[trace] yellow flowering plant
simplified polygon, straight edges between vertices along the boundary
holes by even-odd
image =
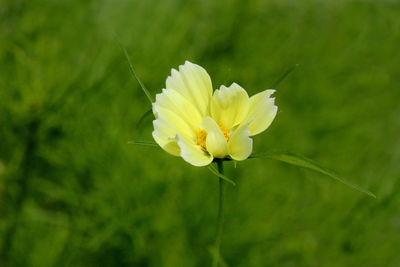
[[[152,134],[154,139],[159,146],[172,155],[181,157],[189,163],[195,166],[207,166],[215,159],[224,159],[228,157],[234,160],[241,161],[247,159],[252,151],[253,141],[250,137],[262,132],[269,127],[276,115],[277,108],[272,97],[274,90],[267,90],[250,97],[242,87],[235,83],[228,87],[222,86],[213,92],[211,79],[206,71],[198,65],[186,61],[184,65],[179,67],[179,71],[172,69],[171,74],[166,81],[166,89],[156,96],[156,100],[151,107],[156,118],[153,122],[154,130]]]
[[[210,250],[213,256],[213,266],[217,266],[221,261],[219,250],[221,242],[224,200],[224,180],[236,186],[234,181],[224,175],[223,166],[223,161],[241,161],[251,158],[263,157],[278,160],[293,165],[310,169],[326,175],[370,196],[376,196],[372,193],[344,179],[332,171],[321,166],[312,160],[290,152],[279,152],[253,153],[253,141],[251,137],[265,131],[271,124],[275,118],[278,109],[272,96],[275,90],[271,89],[266,90],[249,97],[246,91],[239,85],[234,83],[227,87],[223,85],[214,91],[210,77],[205,69],[198,65],[187,61],[177,69],[172,69],[171,74],[167,79],[165,88],[158,94],[154,100],[139,78],[132,65],[126,50],[123,48],[126,57],[130,65],[130,70],[141,86],[145,94],[152,104],[152,112],[146,112],[144,116],[154,114],[152,135],[155,142],[131,141],[130,144],[160,147],[171,155],[181,157],[187,162],[194,166],[206,166],[219,178],[219,202],[216,241]],[[280,77],[275,86],[295,68],[291,68]],[[213,161],[218,166],[212,166]]]

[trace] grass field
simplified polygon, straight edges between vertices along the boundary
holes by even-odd
[[[253,159],[238,163],[237,168],[226,163],[226,174],[237,182],[237,187],[228,186],[221,253],[228,266],[400,266],[400,1],[341,0],[201,1],[156,0],[136,1],[0,0],[0,266],[208,266],[212,263],[208,247],[214,242],[218,197],[218,179],[205,168],[197,168],[156,148],[127,145],[130,140],[152,140],[152,119],[148,118],[137,128],[137,123],[142,114],[151,107],[136,81],[132,77],[118,40],[126,47],[138,74],[153,96],[160,92],[170,71],[189,60],[202,66],[209,72],[215,89],[221,84],[229,85],[235,81],[252,94],[269,88],[282,73],[295,64],[300,64],[277,88],[276,102],[280,111],[269,130],[254,138],[254,151],[288,150],[307,156],[338,172],[347,179],[375,193],[378,199],[373,199],[319,174],[267,159]]]

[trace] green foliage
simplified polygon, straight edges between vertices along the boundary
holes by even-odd
[[[396,1],[311,0],[307,1],[274,0],[270,1],[215,1],[145,0],[64,1],[14,0],[0,3],[0,266],[210,266],[211,258],[208,248],[214,241],[218,196],[218,179],[206,168],[196,168],[158,149],[127,144],[131,140],[151,140],[152,120],[145,116],[137,128],[137,123],[150,106],[140,86],[132,77],[124,53],[120,48],[116,35],[132,60],[136,72],[152,96],[161,91],[172,67],[176,68],[187,59],[208,69],[214,85],[238,83],[251,95],[269,88],[289,67],[299,64],[298,68],[280,83],[275,94],[279,111],[276,119],[265,133],[254,138],[254,151],[294,151],[324,163],[354,183],[377,194],[377,199],[368,198],[327,179],[321,179],[319,174],[272,161],[250,160],[238,163],[237,168],[226,161],[225,176],[235,178],[236,187],[226,186],[225,221],[221,251],[227,266],[400,266],[399,246],[400,133],[400,55],[397,50],[400,39],[400,4]]]
[[[125,47],[120,43],[121,49],[122,49],[127,60],[129,64],[129,67],[133,76],[139,84],[142,90],[148,99],[150,103],[154,103],[154,99],[146,88],[141,80],[137,74],[132,64],[131,60]],[[143,115],[139,121],[140,122],[143,117]]]
[[[287,163],[295,166],[307,168],[323,174],[328,176],[354,189],[372,197],[377,198],[374,194],[364,189],[359,186],[352,183],[341,177],[332,170],[323,167],[318,163],[313,160],[300,155],[295,154],[291,152],[266,152],[268,153],[253,154],[250,158],[268,158],[273,159]]]
[[[213,174],[229,183],[233,185],[234,186],[236,186],[236,183],[231,179],[227,177],[223,174],[218,171],[218,170],[214,165],[210,164],[208,167],[208,168]]]

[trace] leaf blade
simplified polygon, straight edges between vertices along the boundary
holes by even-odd
[[[131,60],[127,51],[125,47],[118,38],[117,38],[119,45],[123,51],[126,59],[128,62],[130,70],[133,76],[137,81],[141,87],[142,91],[143,91],[150,102],[151,103],[155,102],[154,101],[153,97],[144,85],[134,68]]]
[[[147,110],[143,115],[142,113],[142,115],[136,124],[136,128],[140,128],[141,125],[144,121],[146,119],[152,114],[153,114],[152,109]]]
[[[218,177],[230,183],[234,186],[236,186],[236,183],[232,180],[219,172],[215,167],[216,166],[210,165],[209,164],[208,168],[210,171]]]
[[[376,199],[376,195],[369,191],[341,177],[332,170],[321,166],[320,164],[313,160],[300,155],[295,154],[290,152],[271,152],[269,153],[255,154],[250,157],[253,158],[258,158],[262,157],[277,160],[289,164],[300,167],[307,168],[325,175],[330,177],[346,185],[351,188],[367,195]]]
[[[271,88],[276,89],[277,86],[292,72],[300,65],[298,64],[296,64],[294,65],[287,70],[274,82],[272,84],[270,87]]]
[[[157,146],[159,145],[154,142],[146,141],[135,140],[131,141],[128,141],[128,144],[142,146],[159,147]]]

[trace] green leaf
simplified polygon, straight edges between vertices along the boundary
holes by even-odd
[[[159,147],[158,144],[154,143],[156,142],[142,141],[135,140],[133,141],[129,141],[128,144],[142,146],[158,147]]]
[[[275,89],[285,78],[299,66],[300,65],[296,64],[294,65],[283,73],[270,87],[271,88]]]
[[[143,91],[147,97],[151,104],[152,103],[155,101],[151,95],[142,82],[139,77],[134,68],[128,53],[125,47],[124,47],[118,37],[117,39],[119,44],[124,53],[125,56],[129,64],[130,70],[135,79],[137,80],[141,87]]]
[[[210,164],[208,167],[209,170],[218,177],[230,183],[235,186],[236,186],[236,183],[232,180],[219,172],[216,167]]]
[[[138,129],[146,118],[153,114],[152,109],[151,109],[147,111],[141,116],[136,125],[136,126]]]
[[[227,267],[228,266],[226,262],[223,258],[220,252],[213,246],[209,246],[208,248],[209,252],[213,258],[216,257],[218,257],[219,260],[218,264],[223,267]]]
[[[269,153],[254,154],[250,158],[258,158],[262,157],[276,160],[290,164],[296,166],[307,168],[323,174],[328,176],[352,188],[369,196],[376,198],[376,195],[367,190],[364,189],[357,185],[352,183],[341,177],[333,171],[329,169],[323,167],[316,162],[308,158],[289,152],[273,152]]]

